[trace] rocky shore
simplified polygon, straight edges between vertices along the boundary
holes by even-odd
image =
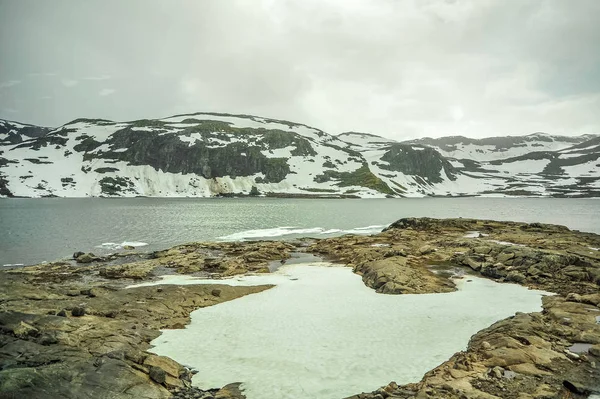
[[[557,293],[543,298],[543,313],[517,314],[473,335],[466,349],[426,374],[420,382],[401,386],[392,382],[375,392],[355,395],[351,399],[414,398],[584,398],[600,388],[600,236],[573,231],[561,226],[461,219],[399,219],[379,235],[367,236],[345,236],[319,240],[309,239],[290,242],[192,243],[149,254],[128,251],[103,258],[76,252],[73,260],[0,271],[0,398],[244,398],[237,382],[205,392],[190,386],[194,371],[168,358],[149,353],[150,342],[160,334],[160,329],[184,328],[193,310],[267,290],[270,286],[188,285],[184,286],[164,285],[125,288],[132,284],[155,280],[157,276],[176,273],[215,278],[247,273],[268,273],[302,252],[313,253],[330,260],[346,264],[362,277],[365,284],[382,294],[442,293],[456,290],[451,275],[473,273],[498,281],[516,283]]]

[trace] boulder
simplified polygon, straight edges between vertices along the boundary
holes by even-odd
[[[93,253],[83,253],[85,254],[81,254],[75,259],[77,263],[90,263],[97,259]]]
[[[74,307],[71,311],[72,316],[76,317],[80,317],[85,315],[86,313],[86,311],[84,307]]]
[[[154,366],[153,366],[149,368],[149,372],[148,373],[150,378],[154,381],[160,384],[164,384],[166,382],[167,374],[162,368]]]

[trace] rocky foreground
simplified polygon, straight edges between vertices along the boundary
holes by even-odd
[[[103,258],[76,252],[75,260],[0,271],[0,398],[244,398],[237,383],[205,392],[190,386],[194,371],[168,358],[149,353],[150,342],[160,334],[160,329],[184,328],[193,310],[263,291],[271,286],[244,287],[223,285],[154,286],[126,288],[130,284],[153,280],[162,274],[177,273],[216,278],[246,273],[268,273],[299,252],[308,252],[352,266],[367,285],[382,294],[444,293],[455,289],[451,276],[467,272],[557,293],[543,298],[544,312],[518,315],[498,322],[473,336],[466,349],[425,375],[420,382],[401,386],[393,382],[372,393],[357,394],[351,399],[414,398],[584,398],[600,388],[600,236],[551,225],[453,219],[401,219],[375,236],[346,236],[320,240],[307,239],[291,242],[193,243],[150,254],[127,252]]]

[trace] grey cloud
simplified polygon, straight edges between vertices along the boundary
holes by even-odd
[[[142,1],[56,0],[52,2],[0,0],[0,56],[3,60],[0,81],[23,80],[0,97],[0,108],[18,108],[24,122],[57,125],[84,115],[121,120],[159,117],[181,112],[214,111],[255,114],[307,123],[334,133],[351,130],[372,132],[395,138],[460,134],[475,136],[502,134],[526,134],[536,131],[565,134],[600,133],[600,55],[595,48],[600,37],[600,1],[526,0],[516,2],[499,0],[297,0],[279,1],[263,0]],[[41,71],[56,71],[57,76],[26,76]],[[41,96],[52,96],[55,101],[35,102]],[[78,81],[78,85],[62,86],[61,81]],[[24,20],[28,22],[28,29],[20,29]],[[107,102],[100,93],[111,94]]]

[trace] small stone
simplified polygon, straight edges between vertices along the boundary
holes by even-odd
[[[73,259],[75,259],[75,260],[80,257],[80,256],[85,254],[84,252],[78,251],[73,254]]]
[[[565,350],[564,352],[567,358],[568,358],[572,360],[579,360],[580,358],[580,356],[579,355],[568,350]]]
[[[425,245],[421,247],[420,247],[418,251],[419,254],[422,255],[426,255],[432,253],[436,251],[436,249],[429,245]]]
[[[482,346],[483,351],[484,350],[490,350],[492,347],[490,343],[486,341],[483,341],[481,346]]]
[[[136,248],[133,246],[129,245],[125,245],[123,248],[123,249],[128,250],[133,250]]]
[[[63,317],[67,317],[67,314],[65,309],[63,309],[56,313],[56,316]]]
[[[501,379],[504,375],[504,370],[502,367],[496,366],[490,370],[488,374],[498,379]]]
[[[45,346],[52,345],[58,343],[58,341],[56,337],[55,336],[51,334],[46,333],[41,335],[38,341],[38,343]]]
[[[85,295],[92,298],[95,297],[99,296],[100,293],[98,289],[96,288],[92,288],[88,289],[84,289],[80,291],[81,296],[82,295]]]
[[[71,311],[72,316],[76,317],[80,317],[85,315],[85,308],[81,307],[74,307]]]
[[[221,295],[221,291],[222,293],[221,289],[214,289],[211,291],[211,295],[216,297],[220,297]]]

